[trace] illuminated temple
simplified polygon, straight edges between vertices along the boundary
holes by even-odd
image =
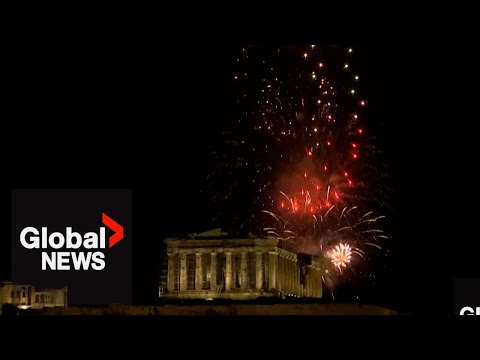
[[[217,299],[246,300],[267,297],[299,297],[322,298],[321,260],[310,256],[293,253],[279,246],[278,240],[274,238],[257,238],[253,236],[232,236],[217,229],[205,233],[195,234],[182,238],[171,238],[164,240],[167,246],[168,264],[160,280],[159,297],[170,299]]]
[[[8,281],[2,281],[0,288],[0,315],[2,304],[9,303],[21,309],[41,309],[49,307],[67,307],[68,288],[56,289],[51,288],[47,289],[43,289],[30,285],[22,284],[18,284]]]

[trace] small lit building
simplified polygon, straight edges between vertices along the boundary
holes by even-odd
[[[45,289],[37,288],[31,285],[21,285],[6,281],[3,281],[0,287],[0,308],[3,304],[8,303],[14,305],[21,309],[41,309],[45,307],[63,307],[67,306],[67,297],[68,291],[66,287],[61,289]]]
[[[173,299],[217,299],[246,300],[267,297],[284,297],[288,296],[297,297],[322,298],[322,264],[321,259],[306,255],[296,254],[281,247],[278,240],[274,238],[259,238],[252,236],[232,236],[217,229],[206,233],[194,234],[184,238],[171,238],[164,240],[167,246],[168,265],[160,282],[159,297]]]

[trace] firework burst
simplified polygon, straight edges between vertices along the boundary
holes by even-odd
[[[266,234],[280,240],[281,246],[293,252],[309,254],[326,259],[325,268],[325,276],[331,280],[339,273],[344,273],[348,265],[357,263],[365,260],[365,253],[368,248],[381,249],[381,242],[388,238],[381,226],[381,222],[386,216],[376,216],[372,211],[362,212],[357,206],[338,208],[334,204],[324,213],[318,213],[311,215],[311,227],[303,215],[296,217],[289,216],[285,218],[276,213],[265,210],[264,212],[272,221],[271,226],[263,229]]]
[[[384,180],[386,175],[377,159],[380,152],[375,146],[374,138],[368,133],[365,123],[368,100],[362,96],[360,77],[353,63],[354,49],[339,46],[310,46],[275,47],[245,47],[236,59],[232,82],[238,91],[236,105],[239,120],[228,141],[235,146],[234,156],[223,160],[223,172],[235,180],[228,193],[252,200],[244,207],[250,221],[244,223],[250,230],[261,229],[295,251],[322,257],[329,260],[331,271],[344,271],[358,259],[364,259],[366,246],[379,247],[379,240],[386,237],[377,222],[384,216],[375,216],[371,209],[386,205]],[[267,214],[266,218],[257,216],[260,211]]]
[[[334,248],[327,252],[327,257],[331,259],[332,264],[338,268],[341,272],[341,269],[346,267],[350,263],[352,256],[352,250],[349,244],[341,243],[334,247]]]

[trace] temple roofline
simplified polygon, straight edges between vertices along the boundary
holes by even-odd
[[[219,237],[215,238],[211,237],[205,238],[197,238],[193,239],[187,238],[170,238],[164,240],[168,247],[180,247],[184,248],[207,247],[238,247],[247,246],[270,247],[274,247],[278,245],[278,240],[274,238],[241,238],[237,236],[232,236],[231,238]]]

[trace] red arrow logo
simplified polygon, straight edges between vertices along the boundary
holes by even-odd
[[[109,248],[111,248],[121,240],[123,239],[124,235],[124,231],[123,227],[107,215],[104,213],[102,213],[102,220],[103,224],[110,228],[115,233],[109,237]]]

